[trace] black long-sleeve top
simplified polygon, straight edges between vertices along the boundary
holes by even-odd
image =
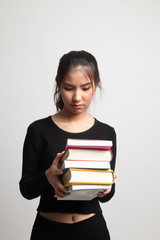
[[[104,140],[109,140],[113,141],[113,145],[112,150],[113,154],[113,158],[111,162],[111,169],[114,170],[115,168],[116,150],[116,134],[114,128],[106,124],[101,122],[96,119],[93,126],[87,130],[79,133],[72,133],[65,131],[57,126],[52,119],[50,115],[49,117],[35,121],[28,128],[24,143],[23,152],[23,159],[22,176],[20,182],[20,189],[21,193],[24,197],[28,199],[32,199],[36,198],[40,196],[40,201],[38,206],[37,211],[54,212],[82,213],[95,213],[102,212],[99,202],[106,202],[110,200],[114,194],[115,190],[115,184],[112,185],[111,192],[102,198],[97,197],[89,201],[70,201],[64,200],[58,201],[54,196],[55,192],[54,189],[48,181],[46,177],[45,172],[51,165],[57,153],[64,151],[66,146],[67,138],[83,139]]]

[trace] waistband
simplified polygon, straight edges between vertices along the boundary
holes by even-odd
[[[64,227],[63,226],[65,227],[66,226],[68,227],[69,226],[73,227],[72,226],[76,227],[74,226],[84,226],[82,225],[89,223],[87,224],[91,224],[93,223],[102,220],[100,219],[104,220],[102,213],[98,213],[93,216],[90,217],[81,221],[80,221],[73,223],[65,223],[53,221],[46,218],[40,215],[38,211],[37,216],[36,218],[45,224],[47,224],[54,225],[56,228],[56,224],[58,226]]]

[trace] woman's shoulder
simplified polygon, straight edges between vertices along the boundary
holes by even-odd
[[[95,128],[96,128],[95,130],[95,134],[96,132],[99,137],[100,135],[102,139],[109,139],[115,141],[116,137],[116,133],[115,128],[107,123],[100,121],[96,119],[96,123]]]
[[[104,122],[100,121],[95,118],[97,124],[96,124],[98,128],[105,129],[106,129],[110,131],[115,131],[114,127]]]
[[[49,116],[39,119],[37,119],[33,121],[29,124],[28,128],[32,128],[36,130],[45,128],[49,126],[50,126],[50,124],[51,116]]]

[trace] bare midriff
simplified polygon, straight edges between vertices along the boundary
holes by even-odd
[[[95,215],[95,213],[85,214],[69,213],[58,213],[54,212],[54,213],[43,212],[39,212],[39,214],[45,218],[50,220],[53,221],[63,223],[75,223],[81,221],[82,221],[91,217]]]

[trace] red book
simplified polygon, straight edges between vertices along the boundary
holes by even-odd
[[[105,169],[109,169],[110,167],[110,163],[112,159],[113,155],[111,149],[110,149],[112,145],[112,141],[100,140],[94,140],[68,139],[66,149],[61,159],[60,167],[61,169],[70,168],[80,168]]]

